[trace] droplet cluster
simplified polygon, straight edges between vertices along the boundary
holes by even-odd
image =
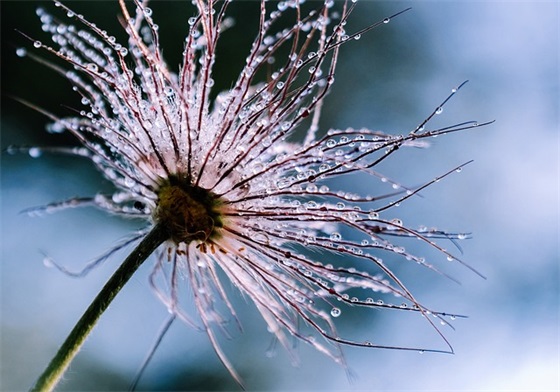
[[[203,326],[215,345],[214,333],[236,314],[220,281],[224,275],[255,304],[268,324],[268,328],[288,350],[292,350],[291,334],[342,363],[337,344],[373,347],[385,346],[339,336],[333,321],[344,314],[344,307],[387,308],[420,314],[438,331],[428,314],[442,321],[447,315],[421,305],[383,259],[405,261],[438,271],[434,265],[407,250],[406,240],[415,239],[440,252],[446,259],[461,261],[436,242],[441,239],[454,241],[468,238],[468,233],[454,234],[428,227],[412,228],[393,215],[395,207],[464,165],[415,187],[407,187],[379,173],[375,168],[403,147],[427,147],[425,139],[480,125],[474,121],[430,130],[429,123],[458,88],[418,127],[401,135],[351,128],[322,131],[319,121],[323,101],[333,82],[340,47],[393,20],[398,13],[354,33],[345,30],[347,20],[356,5],[354,0],[341,9],[328,0],[305,16],[298,0],[260,3],[260,25],[243,69],[229,90],[211,95],[215,83],[212,73],[216,60],[216,46],[222,32],[233,23],[226,16],[229,2],[196,1],[197,14],[187,19],[182,65],[172,71],[163,59],[154,12],[135,1],[133,15],[122,1],[122,19],[128,38],[126,44],[60,2],[54,4],[66,14],[69,24],[41,9],[37,11],[44,31],[51,35],[52,43],[34,41],[32,46],[49,52],[70,64],[67,70],[55,69],[70,81],[84,108],[49,125],[49,132],[71,132],[84,146],[79,149],[58,149],[63,153],[88,157],[116,187],[114,194],[70,200],[45,207],[43,211],[91,204],[114,213],[168,223],[171,242],[162,254],[154,272],[168,282],[157,293],[171,312],[188,321],[181,309],[177,293],[187,276]],[[374,194],[362,195],[344,184],[366,176]],[[295,18],[287,28],[278,28],[281,18],[288,15]],[[56,149],[28,148],[31,157]],[[221,300],[230,314],[222,315],[214,304]],[[294,142],[292,136],[297,129],[305,135],[302,142]],[[300,332],[301,323],[315,331],[309,336]],[[217,353],[235,376],[233,369],[218,347]],[[380,298],[398,298],[403,304],[392,304]],[[16,51],[21,58],[30,54],[22,47]],[[171,273],[164,272],[170,263]]]

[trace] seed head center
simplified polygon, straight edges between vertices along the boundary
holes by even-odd
[[[191,184],[189,180],[180,176],[173,176],[163,182],[158,191],[158,198],[157,207],[154,214],[154,219],[168,229],[170,238],[178,244],[182,242],[189,243],[194,240],[204,242],[219,237],[219,230],[223,225],[222,208],[223,204],[219,197],[210,191]]]

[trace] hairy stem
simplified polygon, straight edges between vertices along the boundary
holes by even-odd
[[[77,323],[43,373],[30,391],[52,391],[56,386],[73,359],[79,351],[85,340],[101,316],[115,297],[143,262],[169,237],[167,232],[161,225],[156,225],[129,255],[105,285]]]

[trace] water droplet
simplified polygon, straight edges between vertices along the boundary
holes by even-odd
[[[390,18],[385,18],[384,20],[383,18],[383,23],[386,24],[390,22]]]
[[[136,182],[133,178],[129,177],[126,177],[125,180],[125,185],[129,187],[135,186]]]
[[[391,223],[397,226],[402,226],[403,224],[402,220],[397,218],[391,220]]]
[[[93,63],[88,63],[90,64],[87,64],[86,68],[91,71],[94,72],[95,72],[99,69],[98,68],[97,64]]]
[[[50,268],[54,267],[54,263],[52,259],[49,257],[44,257],[43,259],[43,263],[45,267]]]
[[[27,50],[24,48],[18,48],[16,51],[16,55],[19,57],[25,57],[27,53]]]
[[[441,106],[437,108],[435,112],[436,115],[438,115],[442,113],[443,111],[443,106],[442,108]]]
[[[340,241],[342,237],[340,233],[335,232],[330,235],[330,239],[334,241]]]
[[[148,17],[152,15],[153,12],[151,8],[146,7],[145,9],[144,7],[144,15]]]
[[[341,311],[340,309],[335,307],[336,308],[332,308],[330,313],[331,313],[332,318],[333,317],[339,317],[341,315]]]
[[[327,147],[332,147],[336,146],[337,142],[333,139],[328,139],[326,143]]]
[[[42,42],[40,41],[34,41],[33,45],[35,48],[39,48],[42,47]]]
[[[33,158],[37,158],[41,156],[41,152],[42,153],[40,149],[36,147],[33,147],[28,150],[28,154]]]

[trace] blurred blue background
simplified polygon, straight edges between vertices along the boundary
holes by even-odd
[[[351,32],[411,5],[414,9],[342,48],[334,86],[324,108],[321,129],[363,127],[404,134],[417,125],[460,81],[471,80],[436,119],[443,125],[469,120],[497,120],[490,126],[433,140],[431,149],[403,151],[382,168],[385,174],[407,185],[416,185],[471,159],[475,161],[461,172],[445,179],[391,212],[413,227],[423,224],[453,231],[472,231],[475,237],[462,243],[464,260],[488,276],[485,281],[465,268],[438,260],[434,261],[461,282],[461,286],[434,274],[419,274],[416,268],[401,268],[399,274],[414,287],[417,297],[434,308],[469,315],[468,319],[454,321],[456,331],[445,330],[457,354],[447,355],[349,348],[344,351],[356,378],[350,385],[342,369],[305,345],[300,345],[301,364],[294,368],[281,348],[271,359],[266,354],[271,338],[255,309],[231,290],[246,332],[223,344],[251,390],[559,390],[559,377],[558,130],[559,112],[559,6],[557,2],[456,2],[360,2],[346,29]],[[2,186],[1,339],[1,390],[26,390],[43,369],[80,315],[126,254],[122,252],[84,278],[73,279],[43,265],[43,253],[76,270],[140,225],[92,210],[71,210],[34,219],[19,212],[27,208],[75,196],[87,196],[112,187],[84,160],[47,155],[35,160],[26,155],[2,155],[1,173]],[[151,292],[147,278],[151,263],[146,263],[109,308],[69,371],[59,390],[126,390],[167,313]],[[58,113],[66,111],[60,105],[79,106],[66,81],[30,59],[15,57],[15,48],[30,45],[14,28],[48,42],[33,11],[39,3],[2,1],[2,149],[9,145],[68,145],[75,142],[66,135],[50,135],[45,132],[46,118],[9,98],[15,95]],[[172,327],[139,386],[140,390],[234,390],[238,389],[218,361],[206,336],[178,323]],[[338,319],[351,336],[383,342],[440,346],[438,338],[422,336],[408,328],[404,317],[364,310],[345,314]],[[238,26],[227,32],[217,84],[225,89],[245,60],[247,46],[254,35],[254,24],[249,23],[258,6],[252,1],[231,5]],[[182,2],[156,2],[152,7],[164,40],[164,56],[177,65],[190,11]],[[119,30],[115,2],[69,2],[73,8],[109,31]],[[361,193],[383,193],[382,184],[364,184]],[[41,3],[54,12],[53,3]]]

